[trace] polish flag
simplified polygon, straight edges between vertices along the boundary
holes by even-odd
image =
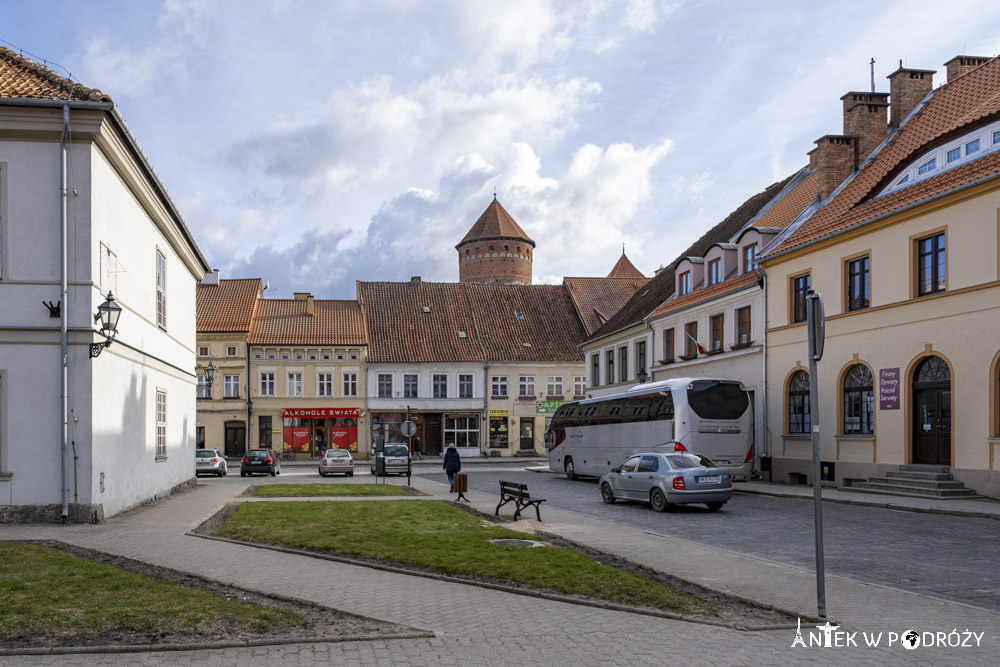
[[[685,333],[688,337],[695,345],[699,354],[704,355],[705,353],[704,348],[699,344],[695,338],[685,331]]]

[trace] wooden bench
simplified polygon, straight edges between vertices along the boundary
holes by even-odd
[[[507,503],[513,501],[516,507],[513,519],[517,520],[522,510],[531,506],[535,508],[537,521],[541,521],[539,507],[540,503],[546,501],[543,499],[532,499],[529,494],[527,485],[524,484],[500,481],[501,502],[497,506],[495,514],[499,515],[500,508]]]

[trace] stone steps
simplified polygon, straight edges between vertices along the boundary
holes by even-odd
[[[900,470],[887,472],[884,477],[873,477],[866,481],[857,482],[845,489],[879,494],[941,499],[946,498],[966,499],[982,497],[973,490],[965,488],[963,483],[955,480],[947,466],[919,464],[900,465]]]

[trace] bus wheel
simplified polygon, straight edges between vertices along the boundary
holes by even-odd
[[[709,510],[714,512],[721,509],[725,503],[723,502],[710,502],[706,503]]]
[[[573,461],[571,457],[567,457],[565,461],[564,467],[565,473],[568,479],[573,480],[577,479],[574,466]]]
[[[615,499],[612,488],[609,483],[604,483],[601,488],[601,494],[603,502],[607,504],[615,504]]]
[[[650,494],[650,504],[653,509],[658,512],[664,512],[666,509],[668,504],[664,493],[658,488],[653,488]]]

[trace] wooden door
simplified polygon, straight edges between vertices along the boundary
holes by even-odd
[[[914,401],[913,424],[913,463],[951,466],[951,406],[950,373],[945,362],[938,357],[929,357],[917,370],[913,385]]]

